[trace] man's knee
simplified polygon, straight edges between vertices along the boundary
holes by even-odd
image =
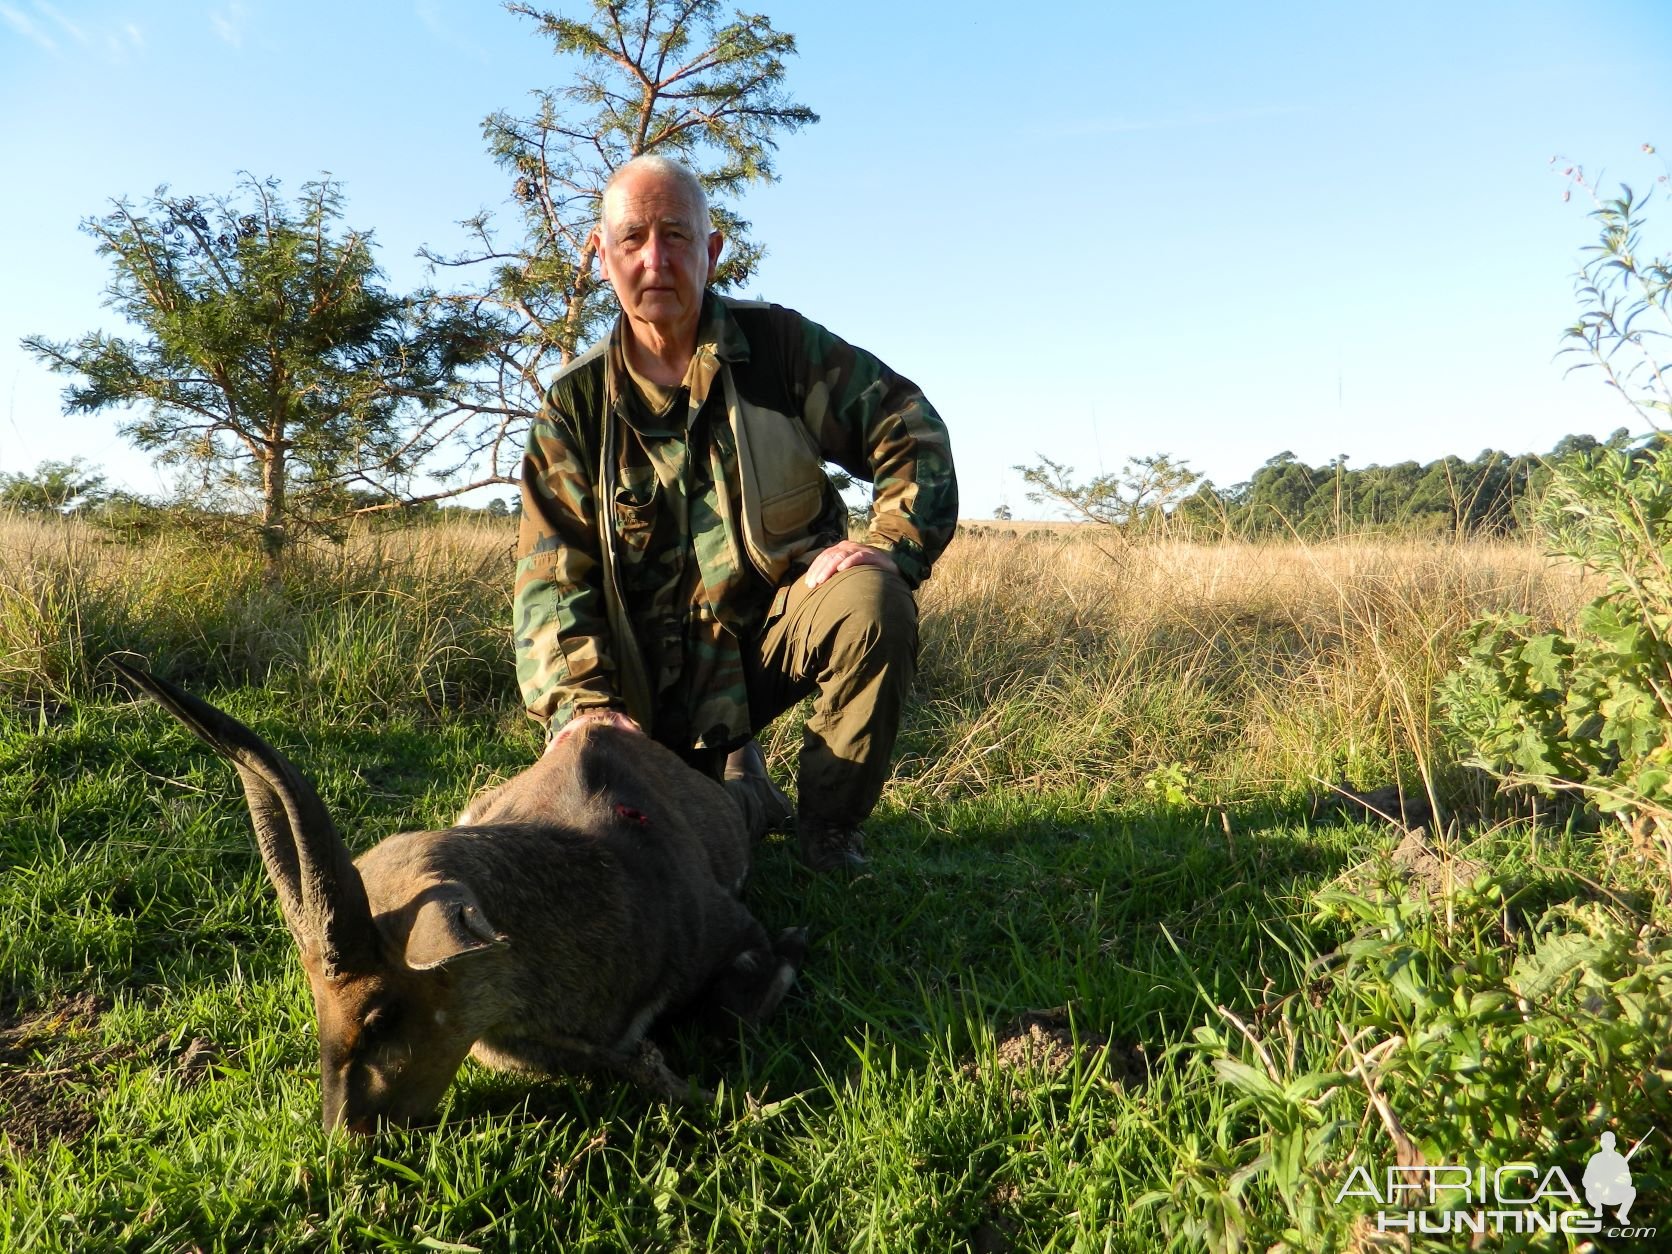
[[[915,660],[917,643],[917,609],[912,593],[896,571],[874,566],[857,566],[830,577],[819,615],[836,650],[845,653],[881,654],[908,662]]]

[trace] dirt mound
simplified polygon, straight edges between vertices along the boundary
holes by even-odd
[[[1026,1012],[999,1033],[994,1052],[999,1065],[1006,1070],[1036,1072],[1052,1078],[1063,1073],[1082,1060],[1088,1068],[1096,1063],[1099,1052],[1107,1049],[1097,1073],[1116,1084],[1141,1083],[1148,1078],[1149,1062],[1142,1044],[1123,1045],[1112,1043],[1106,1035],[1082,1028],[1077,1034],[1070,1028],[1068,1012],[1063,1008]]]
[[[55,1139],[73,1143],[91,1130],[96,1121],[97,1075],[113,1053],[99,1045],[97,1027],[108,1005],[92,994],[82,994],[46,1007],[19,1013],[13,1008],[0,1009],[0,1136],[27,1152]]]
[[[1080,1065],[1087,1075],[1121,1088],[1144,1083],[1149,1077],[1150,1061],[1142,1043],[1125,1045],[1112,1041],[1107,1035],[1086,1029],[1072,1030],[1066,1006],[1047,1010],[1027,1011],[997,1033],[993,1055],[999,1067],[1021,1080],[1024,1075],[1031,1079],[1056,1078]],[[1007,1182],[998,1186],[987,1200],[980,1222],[968,1233],[971,1254],[1013,1254],[1022,1247],[1023,1222],[1016,1209],[1021,1200],[1019,1188]],[[963,1067],[964,1075],[979,1075],[981,1061],[972,1060]],[[1011,1100],[1020,1103],[1027,1099],[1022,1087],[1012,1087]]]
[[[1391,855],[1393,865],[1407,881],[1412,883],[1428,898],[1437,900],[1446,896],[1457,886],[1469,886],[1487,870],[1477,861],[1448,853],[1436,847],[1428,838],[1424,829],[1409,831]]]

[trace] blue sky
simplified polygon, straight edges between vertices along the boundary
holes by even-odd
[[[1345,452],[1353,465],[1501,449],[1540,452],[1571,431],[1604,435],[1633,416],[1587,372],[1564,379],[1557,337],[1575,315],[1571,277],[1592,234],[1581,195],[1564,204],[1559,170],[1574,161],[1605,182],[1646,186],[1667,169],[1642,144],[1672,152],[1672,3],[1662,0],[1353,3],[833,4],[754,2],[800,41],[787,84],[823,121],[782,142],[778,184],[753,190],[739,207],[770,251],[748,293],[796,307],[919,382],[951,426],[967,518],[1007,505],[1037,517],[1012,466],[1045,455],[1091,472],[1162,451],[1227,485],[1285,449],[1316,465]],[[26,333],[65,339],[115,322],[99,302],[107,275],[77,223],[121,194],[226,192],[241,170],[280,177],[289,193],[324,170],[346,183],[348,223],[375,231],[391,287],[422,282],[418,246],[459,247],[458,220],[504,203],[505,182],[483,153],[479,121],[494,108],[522,109],[532,87],[558,85],[564,69],[527,23],[485,0],[399,2],[0,0],[0,165],[9,191],[0,202],[0,472],[81,455],[139,491],[160,491],[158,472],[115,437],[113,417],[61,416],[58,380],[16,346]],[[1672,244],[1672,208],[1655,218],[1661,252]]]

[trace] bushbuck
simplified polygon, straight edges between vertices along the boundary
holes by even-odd
[[[287,759],[241,722],[168,682],[117,661],[118,669],[236,767],[241,777],[261,856],[311,986],[318,1024],[323,1125],[359,1133],[419,1121],[432,1112],[468,1054],[487,1066],[549,1074],[608,1069],[673,1100],[695,1092],[669,1069],[647,1031],[663,1014],[683,1008],[728,1012],[753,1023],[771,1013],[792,983],[805,952],[805,930],[788,928],[772,940],[738,898],[749,866],[750,843],[741,814],[722,787],[652,740],[596,722],[582,726],[512,780],[475,798],[453,828],[394,834],[354,860],[313,786]]]

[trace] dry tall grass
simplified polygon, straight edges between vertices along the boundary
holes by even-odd
[[[509,604],[513,536],[504,525],[455,523],[419,529],[359,532],[343,545],[299,549],[279,583],[269,581],[254,550],[226,539],[177,531],[128,542],[82,522],[0,517],[0,697],[59,702],[90,693],[110,678],[99,665],[112,652],[136,653],[158,670],[198,682],[262,683],[283,674],[301,694],[346,710],[433,709],[506,691],[511,675]]]
[[[1434,682],[1455,662],[1457,633],[1482,611],[1510,609],[1550,622],[1567,621],[1589,593],[1581,573],[1516,542],[1423,543],[1361,538],[1315,545],[1159,542],[1135,546],[1084,528],[1024,540],[985,530],[963,533],[924,590],[924,743],[906,772],[937,793],[1023,784],[1130,791],[1153,772],[1176,765],[1208,795],[1245,796],[1300,786],[1311,778],[1421,776],[1439,759],[1429,703]]]
[[[1429,713],[1433,682],[1453,664],[1457,633],[1481,611],[1510,608],[1547,622],[1566,622],[1588,594],[1582,577],[1523,544],[1345,540],[1316,545],[1158,542],[1135,547],[1084,527],[1018,538],[987,529],[962,533],[921,592],[923,677],[904,734],[895,797],[964,795],[1001,788],[1046,788],[1127,795],[1161,769],[1206,797],[1226,799],[1305,787],[1312,777],[1415,781],[1441,759]],[[355,534],[346,545],[301,552],[280,585],[266,583],[254,553],[177,533],[132,543],[114,541],[83,523],[0,518],[0,698],[65,701],[97,689],[103,656],[124,649],[192,682],[267,683],[343,715],[515,702],[508,616],[514,530],[506,523],[460,523]],[[797,738],[793,719],[770,734],[769,750],[783,755]]]

